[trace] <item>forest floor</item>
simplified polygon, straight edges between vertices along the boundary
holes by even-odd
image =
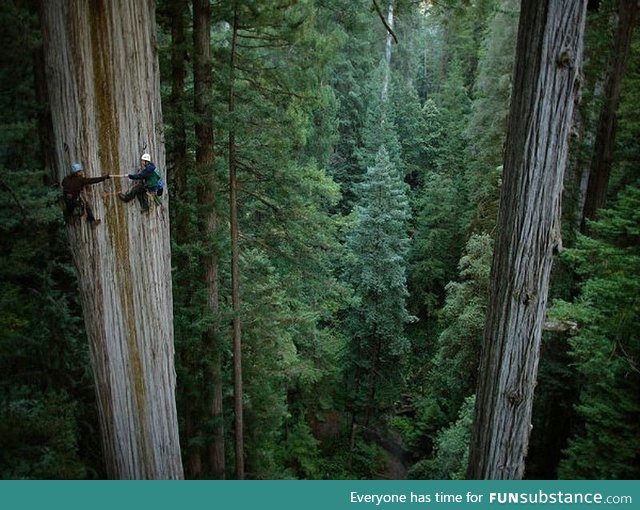
[[[384,449],[387,454],[387,462],[386,467],[379,475],[379,479],[399,480],[403,480],[407,478],[408,468],[410,461],[410,453],[406,448],[400,435],[395,432],[391,432],[383,437],[376,437],[376,442]]]

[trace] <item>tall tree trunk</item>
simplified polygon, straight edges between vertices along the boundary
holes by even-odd
[[[517,44],[513,91],[505,159],[503,184],[492,270],[490,299],[485,330],[467,478],[480,479],[519,479],[523,476],[530,432],[532,406],[553,253],[559,242],[561,192],[574,104],[578,90],[586,7],[586,0],[523,0]]]
[[[376,345],[370,360],[371,368],[369,375],[369,385],[365,412],[364,423],[363,425],[365,429],[369,427],[370,420],[374,409],[374,403],[377,387],[378,363],[380,356],[382,340],[378,337],[376,340]],[[373,337],[376,338],[375,331]]]
[[[184,436],[187,442],[200,434],[200,427],[201,415],[194,404],[193,399],[186,398],[184,413]],[[185,455],[186,467],[185,465],[187,479],[200,479],[202,476],[202,457],[200,453],[200,449],[189,447]]]
[[[597,129],[594,152],[591,162],[583,216],[582,231],[586,229],[586,220],[594,220],[597,216],[597,211],[605,206],[614,148],[617,124],[617,111],[620,99],[622,84],[629,56],[632,36],[637,14],[637,0],[619,0],[618,15],[618,23],[611,54],[611,62],[608,73],[604,93],[604,101],[600,115]]]
[[[209,460],[211,467],[212,477],[215,479],[226,479],[225,448],[223,401],[222,368],[222,361],[220,352],[217,350],[213,354],[214,358],[212,361],[212,375],[213,393],[211,403],[211,414],[213,423],[212,438],[212,442],[209,448]]]
[[[142,214],[136,204],[123,204],[113,193],[129,183],[115,178],[93,187],[89,200],[102,223],[93,228],[80,217],[69,223],[68,230],[71,250],[77,270],[82,304],[96,386],[106,469],[110,477],[128,479],[177,479],[183,477],[176,414],[169,223],[166,205],[152,208],[148,214]],[[91,1],[46,0],[41,9],[49,97],[54,131],[55,162],[59,180],[67,173],[71,160],[82,162],[89,176],[111,173],[124,173],[138,163],[142,149],[151,153],[159,168],[163,168],[165,159],[155,34],[155,6],[152,0],[115,0]]]
[[[349,446],[348,469],[352,468],[353,455],[354,455],[357,436],[358,424],[357,420],[358,418],[359,396],[362,374],[362,369],[357,365],[354,370],[354,387],[351,398],[347,401],[346,412],[350,415],[349,434]],[[358,351],[361,351],[360,346],[358,346]]]
[[[194,44],[194,98],[196,145],[196,170],[198,177],[198,200],[204,216],[204,223],[199,230],[207,234],[207,248],[203,263],[207,288],[207,303],[210,311],[216,318],[219,310],[218,258],[217,249],[213,242],[218,226],[215,195],[216,189],[214,166],[214,157],[213,108],[212,110],[213,94],[211,44],[211,8],[209,0],[193,0],[194,28],[193,34]],[[211,410],[215,429],[213,435],[214,441],[211,445],[209,458],[213,462],[212,471],[216,478],[224,478],[224,441],[221,376],[221,359],[217,342],[217,328],[214,321],[206,330],[203,340],[212,368],[206,376],[213,391],[207,393],[211,398]]]
[[[237,4],[234,8],[234,15],[230,67],[229,103],[228,104],[230,116],[232,120],[229,132],[229,156],[230,220],[232,255],[232,295],[233,317],[233,357],[234,391],[235,437],[236,477],[241,480],[245,478],[244,467],[243,397],[242,356],[242,339],[241,334],[239,264],[239,231],[237,209],[237,172],[235,129],[233,122],[233,117],[235,110],[235,75],[238,25]]]
[[[57,183],[58,179],[56,174],[54,158],[53,128],[50,109],[46,107],[39,109],[37,117],[38,123],[38,132],[41,151],[41,159],[44,163],[47,177],[47,184]],[[44,48],[41,46],[34,51],[34,84],[37,102],[42,105],[47,105],[48,101],[47,97],[48,95],[46,79],[43,73],[45,69],[44,54]]]

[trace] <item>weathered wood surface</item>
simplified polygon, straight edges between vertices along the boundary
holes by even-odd
[[[168,199],[165,193],[162,208],[153,204],[148,214],[142,215],[137,201],[123,204],[114,193],[131,185],[127,179],[115,178],[92,187],[87,196],[102,224],[92,228],[82,217],[72,221],[67,229],[77,273],[97,392],[105,459],[109,477],[125,479],[174,479],[183,477],[176,410]],[[59,181],[66,174],[71,162],[78,161],[84,165],[88,176],[125,173],[137,166],[142,151],[149,152],[161,170],[165,167],[165,159],[155,34],[155,3],[151,0],[49,0],[41,3],[47,81],[54,129],[55,161]]]
[[[553,255],[560,243],[560,200],[574,105],[579,85],[586,6],[586,1],[564,0],[523,0],[514,71],[514,81],[506,148],[503,183],[492,271],[491,291],[479,377],[468,477],[478,479],[518,479],[523,477],[530,432],[533,398]]]

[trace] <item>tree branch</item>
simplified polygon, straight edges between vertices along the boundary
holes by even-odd
[[[0,179],[0,188],[6,190],[10,195],[20,210],[22,214],[23,218],[27,217],[26,216],[26,212],[25,209],[18,199],[14,192],[13,191],[10,187],[4,180],[1,176]]]
[[[544,331],[561,332],[567,332],[576,333],[580,329],[578,324],[576,322],[567,320],[547,320],[544,322],[543,329]]]
[[[270,202],[264,197],[257,193],[246,189],[240,189],[239,191],[255,198],[262,203],[270,208],[275,212],[278,213],[280,212],[280,208]]]
[[[388,24],[376,1],[377,0],[372,0],[374,6],[376,11],[378,14],[382,22],[391,36],[393,37],[395,43],[398,44],[398,40],[395,34],[392,29]]]

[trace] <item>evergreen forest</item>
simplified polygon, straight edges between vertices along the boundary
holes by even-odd
[[[504,400],[507,412],[524,412],[525,438],[512,433],[524,464],[506,477],[534,479],[640,479],[640,39],[636,1],[456,0],[162,0],[73,2],[65,0],[3,0],[0,17],[0,479],[88,479],[165,476],[121,468],[125,455],[107,439],[108,420],[129,419],[106,410],[107,382],[121,379],[117,358],[105,358],[100,343],[132,349],[134,336],[97,321],[79,274],[100,273],[108,263],[93,246],[123,243],[114,233],[126,222],[129,234],[146,242],[166,229],[167,247],[117,260],[137,315],[152,355],[138,348],[140,377],[124,383],[124,396],[150,395],[152,421],[175,420],[180,447],[171,477],[194,479],[456,479],[499,476],[476,471],[488,422],[492,381],[517,373],[492,371],[508,360],[518,365],[518,334],[526,341],[528,374]],[[508,216],[522,201],[509,172],[521,154],[516,127],[536,115],[516,115],[518,100],[535,80],[518,80],[535,61],[518,42],[534,24],[519,22],[526,5],[584,5],[578,54],[562,53],[554,67],[577,76],[559,143],[551,136],[543,149],[559,155],[557,195],[528,193],[536,215],[547,196],[555,199],[552,264],[536,270],[534,245],[506,240]],[[76,112],[53,107],[54,79],[75,79],[89,68],[96,79],[96,126],[121,126],[96,140]],[[60,182],[77,158],[91,177],[112,177],[83,191],[102,221],[90,226],[85,217],[65,218]],[[167,187],[143,214],[137,201],[119,202],[114,190],[126,190],[144,152],[150,153]],[[529,286],[513,299],[523,306],[536,303],[535,319],[506,320],[497,296],[512,284],[501,261],[518,254]],[[102,114],[121,97],[143,91],[161,104],[161,115],[153,114],[154,144],[126,125],[144,125],[145,108],[122,108],[112,118]],[[113,44],[127,55],[124,78],[110,75],[120,60],[101,52],[71,51],[69,68],[52,65],[51,57],[62,39],[75,48]],[[62,31],[55,30],[51,5],[62,12],[68,4],[88,4],[88,37],[81,36],[72,18]],[[143,59],[137,35],[114,36],[128,12],[153,46]],[[160,389],[145,378],[162,336],[171,365],[159,367]],[[157,285],[167,289],[168,312],[146,316],[147,301],[155,301]],[[82,143],[77,153],[59,140],[63,119]],[[141,283],[135,266],[164,266],[169,270]],[[111,159],[119,142],[135,147],[125,160]],[[496,335],[500,323],[523,331],[532,322],[531,333]],[[158,71],[158,87],[141,77],[147,65]],[[79,93],[76,101],[85,119],[89,97]],[[134,418],[133,431],[144,439],[145,421]],[[500,361],[492,362],[490,345],[501,345]],[[534,124],[539,141],[551,128]],[[525,185],[543,182],[541,169]],[[110,282],[96,277],[96,294]],[[549,116],[565,110],[553,103]],[[170,402],[155,397],[165,389]]]

